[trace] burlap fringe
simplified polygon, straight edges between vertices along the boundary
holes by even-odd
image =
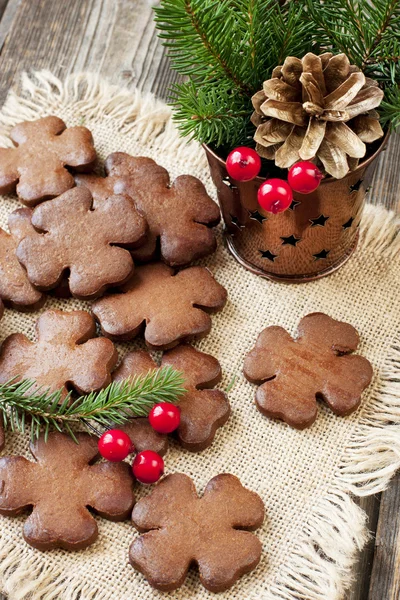
[[[369,405],[339,467],[335,484],[327,495],[315,506],[285,566],[265,594],[264,600],[341,600],[350,583],[354,558],[368,538],[365,513],[353,502],[350,495],[362,496],[376,493],[385,489],[396,470],[400,469],[400,336],[393,343],[382,375],[379,389]],[[92,120],[112,119],[120,129],[126,130],[139,141],[159,150],[174,154],[177,160],[193,161],[199,167],[206,165],[206,159],[197,144],[180,138],[172,122],[170,109],[151,95],[146,95],[112,86],[94,74],[69,75],[63,83],[46,70],[22,76],[20,91],[10,91],[0,117],[0,145],[10,146],[7,134],[11,127],[19,121],[57,112],[58,108],[74,105],[74,115],[80,115],[82,124]],[[22,560],[19,551],[0,537],[0,574],[4,591],[13,600],[92,600],[109,600],[109,594],[100,589],[95,589],[54,567],[44,567],[40,552]],[[379,254],[382,260],[392,260],[400,255],[400,221],[393,213],[368,207],[361,227],[361,244],[363,251]]]

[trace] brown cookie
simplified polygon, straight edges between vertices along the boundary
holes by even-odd
[[[161,456],[165,455],[168,449],[168,437],[155,431],[150,424],[148,418],[142,417],[129,419],[124,425],[117,425],[116,427],[126,432],[130,438],[136,452],[141,452],[145,450],[151,450],[157,453]]]
[[[4,194],[16,191],[21,201],[28,206],[34,206],[42,201],[59,195],[71,188],[75,185],[73,177],[65,167],[88,168],[96,160],[96,152],[93,145],[93,139],[89,130],[84,127],[75,127],[67,128],[65,123],[57,117],[49,116],[33,121],[26,121],[18,124],[11,131],[10,136],[16,148],[0,148],[0,193]]]
[[[179,404],[181,415],[181,422],[175,434],[181,446],[195,453],[203,450],[212,444],[217,429],[225,424],[230,414],[230,407],[226,394],[220,390],[210,389],[220,382],[222,376],[219,362],[212,356],[199,351],[188,345],[181,345],[165,353],[162,359],[161,366],[170,366],[184,374],[184,386],[187,391],[179,400]],[[142,351],[134,351],[126,355],[114,375],[115,381],[146,373],[158,367],[148,354]]]
[[[116,426],[128,434],[137,452],[147,450],[151,450],[162,456],[168,451],[168,437],[155,431],[151,426],[147,417],[143,418],[132,418],[123,425]],[[145,375],[150,371],[154,370],[157,366],[148,353],[142,350],[137,350],[127,354],[117,369],[113,372],[112,377],[113,381],[121,381],[136,376]]]
[[[147,242],[138,250],[134,252],[134,259],[145,261],[155,258],[159,239],[161,258],[171,266],[184,266],[196,259],[214,252],[216,248],[215,233],[210,229],[220,222],[220,212],[218,206],[208,195],[201,181],[190,175],[179,176],[171,185],[168,172],[152,160],[144,157],[134,157],[124,153],[118,152],[110,155],[105,162],[106,178],[93,175],[80,175],[76,177],[76,184],[90,188],[96,203],[100,203],[111,194],[124,193],[132,198],[140,212],[145,216],[149,226]]]
[[[41,307],[45,301],[45,296],[33,287],[29,281],[26,272],[17,259],[16,253],[17,241],[8,233],[0,228],[0,298],[8,305],[19,310],[35,310]]]
[[[185,269],[175,274],[171,268],[160,262],[136,268],[134,275],[121,289],[121,293],[110,295],[93,303],[92,310],[101,325],[104,336],[124,341],[134,338],[144,327],[147,346],[156,349],[167,349],[176,346],[180,341],[203,337],[208,334],[211,328],[211,319],[207,312],[215,312],[221,310],[225,304],[227,296],[226,290],[218,283],[205,267],[193,267]]]
[[[129,556],[131,565],[143,574],[152,586],[163,591],[175,590],[183,584],[191,564],[197,563],[201,581],[204,587],[211,592],[221,592],[232,586],[240,576],[254,569],[260,560],[262,545],[256,536],[250,532],[260,527],[264,520],[264,506],[260,497],[255,493],[243,487],[238,478],[229,474],[220,474],[209,481],[201,498],[197,494],[193,481],[186,475],[178,473],[169,475],[159,482],[148,496],[140,500],[133,509],[132,522],[140,532],[146,532],[134,540],[130,548]]]
[[[96,333],[94,319],[90,314],[84,311],[65,312],[53,309],[43,313],[37,321],[37,342],[31,342],[25,335],[18,333],[8,336],[1,346],[0,357],[0,382],[5,383],[13,378],[34,380],[36,384],[33,389],[41,387],[52,392],[62,389],[62,397],[65,397],[70,385],[81,394],[99,390],[111,382],[111,372],[117,361],[117,352],[112,342],[104,338],[95,338]]]
[[[43,291],[58,287],[67,269],[69,270],[69,286],[72,296],[83,299],[94,298],[102,294],[108,286],[125,282],[133,272],[134,264],[129,251],[118,246],[132,246],[142,241],[146,231],[146,223],[136,210],[131,200],[125,196],[110,196],[99,208],[92,209],[92,198],[89,190],[82,188],[73,188],[57,198],[42,204],[35,209],[19,209],[10,216],[9,225],[11,232],[19,241],[17,249],[17,257],[26,269],[28,277],[32,284]]]
[[[270,417],[281,419],[295,428],[303,429],[309,426],[315,421],[317,414],[317,398],[322,398],[336,415],[345,416],[355,411],[360,404],[362,391],[370,384],[373,373],[371,365],[364,357],[349,354],[357,349],[359,338],[357,331],[349,324],[337,321],[322,313],[314,313],[306,316],[299,323],[297,339],[293,339],[287,331],[280,327],[268,327],[259,335],[255,347],[246,356],[244,366],[244,375],[251,382],[261,384],[256,393],[256,402],[260,411]]]
[[[134,503],[133,481],[128,464],[105,462],[93,464],[98,455],[97,439],[85,433],[77,433],[78,445],[67,435],[56,432],[49,434],[47,443],[42,436],[30,446],[35,463],[21,456],[7,456],[0,459],[0,514],[7,516],[16,516],[31,508],[32,510],[23,527],[24,538],[27,543],[40,550],[63,548],[67,550],[80,550],[92,544],[98,538],[98,529],[96,521],[89,511],[89,507],[102,517],[114,521],[127,519]]]

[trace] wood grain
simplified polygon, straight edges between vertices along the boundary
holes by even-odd
[[[162,98],[166,98],[171,84],[180,80],[179,76],[171,70],[165,51],[156,35],[150,0],[0,0],[0,71],[2,75],[2,85],[0,91],[0,104],[4,101],[9,87],[18,83],[19,74],[24,70],[47,68],[61,78],[72,72],[89,71],[99,73],[113,83],[152,92]],[[398,477],[382,496],[376,544],[373,540],[361,555],[355,573],[356,582],[345,600],[400,600],[400,532],[400,481]],[[400,136],[392,135],[387,149],[379,158],[369,198],[370,202],[400,211]],[[360,505],[368,512],[370,530],[375,532],[379,511],[379,497],[360,500]],[[375,556],[371,573],[374,550]]]
[[[380,507],[379,518],[376,536],[374,561],[371,576],[369,595],[368,600],[400,600],[400,473],[392,482],[389,488],[382,496]]]

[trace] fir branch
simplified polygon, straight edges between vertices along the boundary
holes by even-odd
[[[380,109],[380,119],[383,126],[390,126],[394,129],[400,128],[400,90],[398,85],[394,85],[386,89],[385,98],[382,103]]]
[[[224,79],[230,81],[231,86],[238,93],[251,96],[252,92],[240,76],[239,62],[235,59],[235,49],[238,43],[238,30],[234,16],[225,3],[215,0],[164,0],[161,6],[155,8],[155,20],[158,27],[161,31],[160,36],[168,48],[173,68],[183,75],[189,75],[201,81]]]
[[[215,82],[200,86],[190,81],[184,84],[178,85],[172,90],[172,103],[175,108],[173,117],[183,135],[194,138],[201,143],[214,143],[217,147],[226,144],[238,145],[247,141],[250,118],[252,111],[252,107],[250,99],[234,95],[229,87],[227,89]]]
[[[171,367],[164,367],[147,372],[147,375],[136,376],[120,382],[114,382],[101,391],[91,393],[73,400],[70,393],[61,400],[61,390],[52,393],[35,389],[35,382],[28,380],[17,382],[13,381],[0,385],[0,408],[3,412],[4,426],[9,424],[12,430],[24,432],[27,418],[29,415],[31,438],[37,438],[43,429],[46,439],[51,428],[68,433],[75,439],[71,425],[91,420],[106,427],[110,422],[121,424],[129,418],[137,416],[147,416],[153,405],[159,402],[170,402],[175,403],[184,392],[182,374]]]
[[[261,89],[264,81],[270,77],[274,67],[282,64],[287,56],[303,57],[307,52],[331,51],[335,53],[344,53],[369,76],[378,80],[384,91],[400,84],[400,0],[301,0],[282,2],[274,0],[162,0],[161,5],[155,9],[157,26],[167,48],[173,68],[190,80],[186,83],[175,87],[173,94],[174,116],[182,133],[202,142],[230,148],[238,144],[253,145],[254,127],[249,126],[252,110],[251,95]],[[395,104],[390,99],[382,109],[383,124],[389,116],[392,124],[398,123],[394,111]]]

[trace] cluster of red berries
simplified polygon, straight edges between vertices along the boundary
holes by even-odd
[[[119,462],[124,460],[130,454],[136,451],[129,437],[124,431],[117,429],[112,429],[105,432],[100,438],[98,444],[99,451],[102,457],[112,462]],[[135,477],[139,482],[147,484],[155,483],[163,475],[164,469],[164,462],[162,457],[154,451],[146,450],[136,454],[132,464],[132,470]],[[154,430],[163,434],[168,434],[177,429],[180,423],[180,411],[178,407],[169,403],[159,403],[152,408],[149,414],[149,421]]]
[[[268,212],[274,213],[283,212],[289,208],[293,199],[293,190],[299,193],[306,194],[310,193],[317,189],[323,176],[321,172],[316,165],[308,161],[303,161],[297,163],[290,168],[287,181],[277,178],[268,179],[262,183],[258,191],[258,201],[261,207]],[[261,158],[255,150],[247,147],[237,147],[229,155],[226,162],[226,166],[228,173],[232,179],[239,181],[249,181],[257,177],[261,169]]]

